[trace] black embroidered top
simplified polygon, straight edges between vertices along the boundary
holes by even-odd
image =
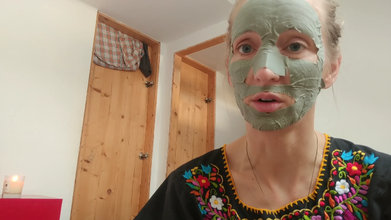
[[[274,214],[277,218],[287,220],[292,219],[319,220],[323,219],[348,220],[378,220],[391,219],[391,156],[374,150],[365,146],[357,145],[345,140],[333,138],[326,135],[326,141],[321,168],[319,172],[315,189],[308,197],[295,201],[277,210],[272,211],[248,206],[240,200],[235,189],[235,185],[230,172],[225,153],[225,146],[210,152],[183,165],[172,173],[168,177],[140,212],[134,220],[176,220],[183,219],[190,220],[194,219],[209,220],[264,220],[274,219]]]

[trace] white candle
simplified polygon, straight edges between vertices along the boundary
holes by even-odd
[[[3,194],[21,194],[23,189],[25,176],[24,178],[24,176],[13,175],[15,176],[6,176],[4,181],[3,188]]]

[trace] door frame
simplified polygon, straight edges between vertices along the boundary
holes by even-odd
[[[140,210],[145,205],[149,198],[149,193],[151,174],[152,157],[155,122],[158,82],[160,55],[160,42],[130,27],[125,25],[106,15],[98,11],[97,14],[91,61],[88,86],[87,91],[87,98],[93,91],[92,85],[93,81],[93,66],[94,64],[93,59],[95,48],[95,43],[97,28],[99,22],[103,23],[127,35],[139,40],[144,43],[148,44],[151,49],[150,53],[151,67],[152,73],[147,79],[154,82],[152,87],[148,88],[148,104],[145,139],[144,152],[148,152],[148,159],[143,161],[141,181],[140,196],[138,209]],[[83,122],[83,127],[81,136],[77,168],[79,168],[79,163],[81,159],[82,140],[86,133],[86,118],[88,106],[88,100],[86,100]],[[74,187],[71,212],[71,219],[74,209],[73,202],[75,199],[75,191],[76,187]],[[78,178],[79,170],[76,170],[75,185]]]
[[[174,170],[175,164],[175,156],[177,140],[178,118],[180,91],[181,69],[182,63],[185,63],[208,74],[208,97],[213,99],[212,103],[208,105],[207,115],[207,141],[206,139],[207,146],[207,150],[210,151],[214,149],[215,129],[215,107],[216,87],[215,89],[216,81],[216,71],[210,68],[205,66],[190,58],[187,55],[197,52],[222,43],[226,41],[226,34],[224,34],[211,39],[187,48],[183,50],[178,51],[174,53],[174,66],[172,82],[172,93],[171,106],[169,138],[168,154],[166,170],[166,177]],[[213,104],[213,108],[208,108]]]

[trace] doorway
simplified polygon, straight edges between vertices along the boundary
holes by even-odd
[[[175,53],[172,92],[169,144],[166,177],[174,170],[186,162],[203,154],[214,149],[215,135],[216,81],[216,70],[202,64],[191,57],[192,54],[220,44],[225,41],[225,34]]]
[[[91,60],[91,65],[86,104],[76,176],[71,215],[71,220],[85,220],[89,219],[104,220],[133,219],[148,200],[152,151],[154,131],[160,51],[160,43],[137,31],[118,22],[102,13],[97,14],[97,23],[101,22],[121,32],[148,44],[152,73],[149,77],[145,78],[139,69],[133,72],[109,69],[97,65]]]

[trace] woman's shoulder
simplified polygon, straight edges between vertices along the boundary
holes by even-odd
[[[364,156],[369,154],[370,155],[374,154],[375,155],[381,159],[387,160],[391,166],[391,155],[377,150],[374,148],[367,146],[359,144],[357,144],[351,141],[344,139],[340,138],[330,137],[330,150],[341,150],[349,152],[350,151],[355,152],[359,152]]]
[[[338,138],[333,138],[329,137],[328,140],[329,151],[328,168],[330,172],[330,178],[328,187],[331,187],[329,192],[336,196],[329,199],[333,202],[338,201],[342,203],[346,198],[349,200],[348,205],[354,208],[354,211],[364,212],[369,214],[367,219],[390,219],[391,213],[391,203],[389,196],[391,193],[391,156],[387,154],[370,147],[354,143],[354,142]],[[360,213],[355,212],[355,215],[361,216]],[[335,197],[335,201],[331,199]]]
[[[357,158],[353,161],[357,161],[365,166],[372,166],[376,167],[375,172],[378,175],[376,176],[387,179],[391,184],[391,155],[377,150],[368,146],[357,144],[351,141],[339,138],[330,137],[330,152],[332,156],[338,155],[343,159],[352,159]]]
[[[221,178],[218,173],[220,167],[224,166],[224,147],[211,151],[191,160],[180,166],[170,173],[140,212],[136,218],[137,219],[161,219],[165,220],[182,219],[202,219],[201,213],[206,212],[198,202],[201,200],[201,195],[208,192],[205,190],[209,187],[218,187],[221,182]]]

